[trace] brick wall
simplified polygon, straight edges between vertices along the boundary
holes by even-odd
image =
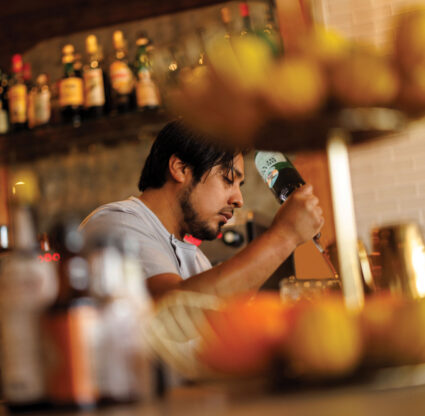
[[[351,147],[349,152],[354,202],[359,237],[370,247],[370,231],[373,226],[404,221],[414,221],[420,224],[425,236],[425,121],[412,123],[405,131],[390,137],[365,144]],[[385,48],[390,46],[393,17],[403,9],[415,4],[423,4],[423,1],[401,0],[322,0],[317,5],[316,14],[327,26],[335,28],[350,38],[364,40]]]

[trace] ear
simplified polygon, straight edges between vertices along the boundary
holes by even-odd
[[[184,183],[192,179],[192,173],[190,168],[179,158],[173,154],[169,160],[169,171],[171,176],[176,182],[180,183]]]

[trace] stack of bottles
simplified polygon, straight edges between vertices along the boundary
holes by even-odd
[[[9,409],[13,411],[40,409],[52,407],[90,408],[103,403],[125,403],[152,398],[156,392],[156,369],[146,342],[143,326],[149,318],[151,305],[137,257],[137,246],[128,239],[124,241],[107,235],[93,236],[89,242],[85,240],[74,222],[60,223],[51,230],[50,247],[45,236],[42,240],[43,253],[35,237],[31,200],[22,194],[28,190],[17,190],[11,206],[13,249],[0,259],[0,333],[2,346],[0,356],[2,398]]]
[[[110,55],[109,63],[105,64],[102,48],[95,35],[89,35],[86,39],[84,63],[72,44],[65,45],[62,50],[63,77],[49,86],[48,74],[40,74],[33,83],[30,64],[22,62],[22,55],[14,55],[12,59],[12,75],[9,81],[6,73],[0,71],[0,134],[5,133],[9,130],[16,131],[45,125],[49,123],[69,123],[77,127],[86,119],[91,119],[110,114],[132,111],[136,109],[143,111],[157,110],[162,104],[161,94],[166,94],[168,88],[176,85],[183,69],[188,67],[188,60],[183,48],[176,44],[168,48],[168,61],[162,69],[154,67],[154,48],[152,40],[144,33],[139,34],[136,41],[136,52],[132,61],[129,60],[127,42],[122,31],[116,29],[112,36],[113,51]],[[258,30],[253,30],[248,4],[242,1],[239,5],[241,31],[235,31],[230,8],[226,7],[221,9],[221,21],[225,36],[228,40],[233,36],[243,36],[254,33],[265,38],[277,54],[281,53],[281,44],[274,18],[274,3],[270,0],[265,26]],[[207,61],[204,46],[203,29],[198,28],[200,51],[195,66],[203,66]],[[158,85],[161,78],[161,93]]]

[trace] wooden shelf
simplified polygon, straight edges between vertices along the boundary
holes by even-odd
[[[400,130],[407,124],[407,117],[402,112],[392,109],[375,107],[377,108],[361,108],[345,109],[325,114],[320,114],[318,117],[303,121],[296,121],[292,122],[281,120],[270,121],[260,129],[254,140],[254,147],[260,150],[282,151],[287,152],[316,150],[325,149],[330,132],[334,129],[340,128],[349,134],[350,143],[354,144],[376,139]]]
[[[34,160],[51,154],[66,153],[72,148],[85,149],[92,144],[100,143],[106,145],[116,145],[125,141],[137,141],[147,137],[151,137],[159,131],[169,118],[166,112],[160,111],[152,113],[136,112],[107,116],[93,120],[86,120],[78,128],[71,125],[52,125],[24,131],[11,133],[0,137],[0,164],[10,164]]]

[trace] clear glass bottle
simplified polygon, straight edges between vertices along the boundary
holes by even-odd
[[[34,99],[33,97],[34,105],[34,115],[35,125],[38,126],[46,125],[50,122],[51,114],[51,93],[48,82],[48,78],[47,74],[43,73],[37,76],[36,80],[36,84],[34,90]]]
[[[1,361],[2,394],[7,406],[12,410],[35,409],[44,405],[45,393],[42,352],[42,337],[40,331],[40,318],[43,311],[53,301],[57,291],[57,283],[55,271],[52,264],[40,261],[35,235],[33,218],[30,200],[34,192],[30,189],[31,181],[20,181],[20,186],[13,187],[15,192],[12,200],[11,209],[12,249],[2,259],[2,265],[0,277],[0,322],[2,346],[0,355]]]

